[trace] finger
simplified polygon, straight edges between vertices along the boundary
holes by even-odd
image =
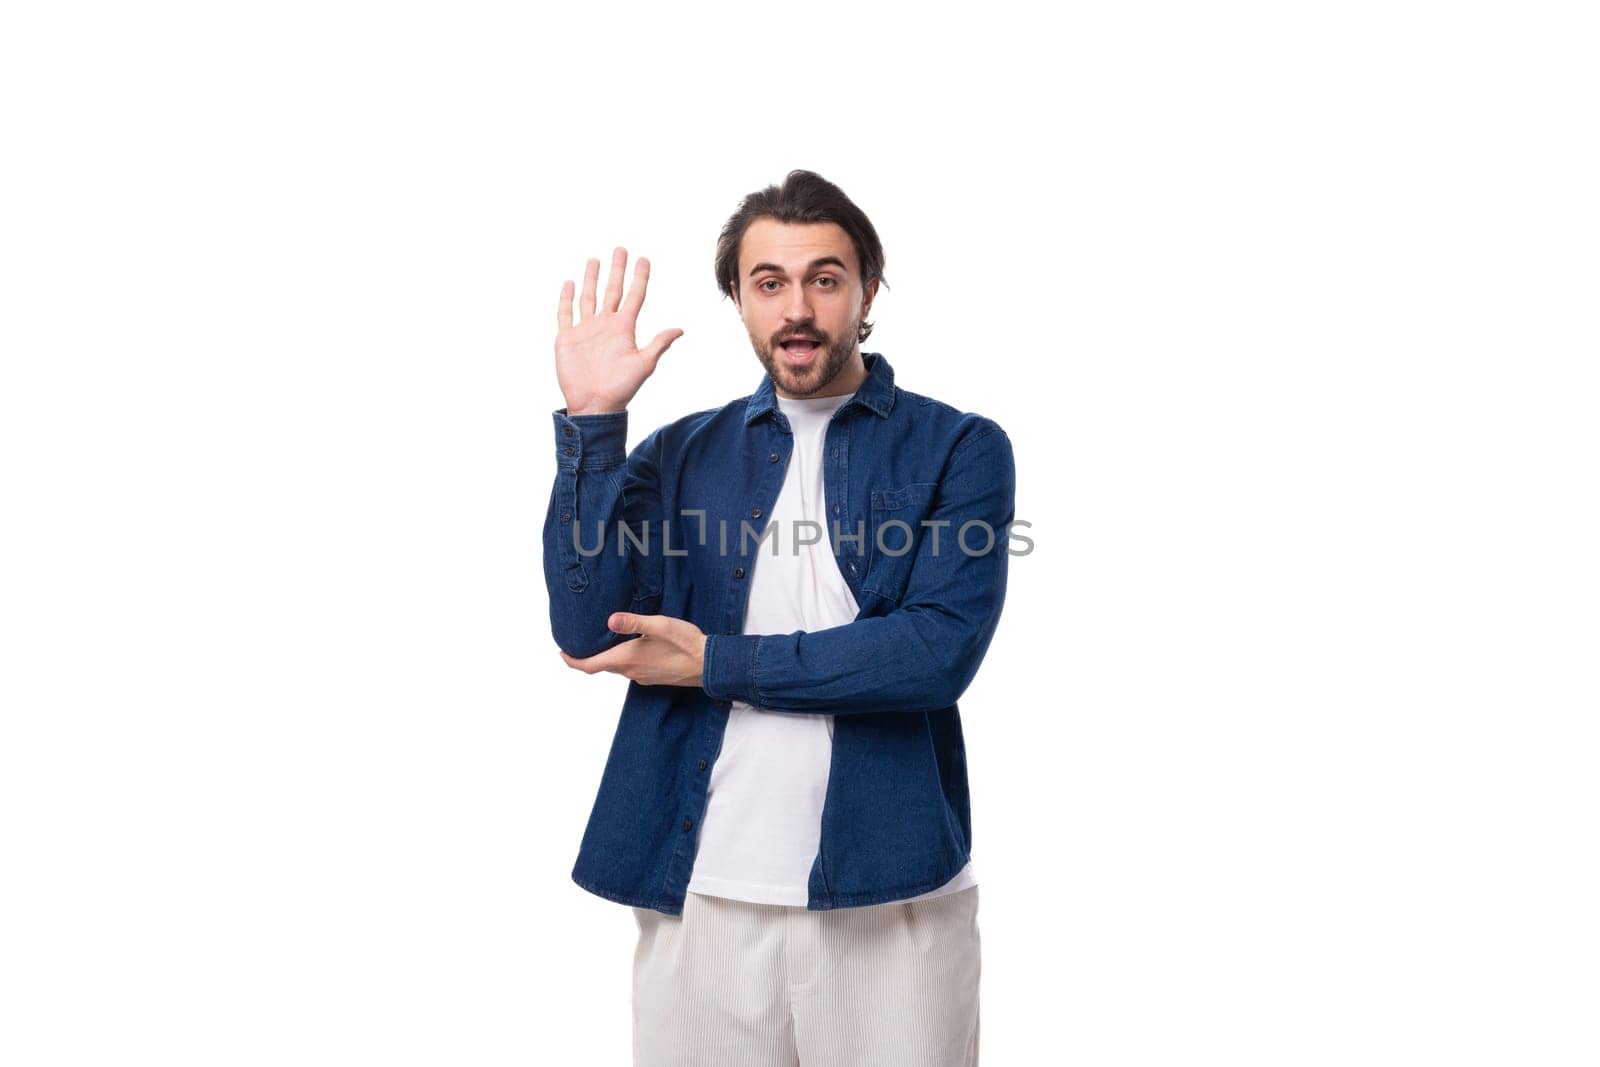
[[[641,257],[636,261],[633,281],[621,306],[621,312],[636,319],[646,294],[650,268],[648,258]]]
[[[684,330],[678,329],[664,330],[653,338],[640,352],[649,363],[653,372],[655,362],[674,341],[683,335]]]
[[[559,300],[557,318],[558,330],[566,330],[572,326],[573,299],[575,286],[570,279],[563,283]]]
[[[626,249],[620,246],[614,250],[602,311],[617,312],[621,296],[627,255]]]
[[[596,291],[597,287],[600,264],[599,258],[590,258],[586,264],[584,283],[580,305],[580,321],[586,320],[592,317],[595,312]]]
[[[573,657],[563,651],[560,652],[561,657],[568,666],[588,674],[594,674],[609,670],[618,670],[625,656],[631,656],[631,650],[624,653],[625,645],[616,647],[586,658]]]

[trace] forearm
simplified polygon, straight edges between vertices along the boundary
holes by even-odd
[[[770,710],[838,714],[867,712],[936,710],[953,705],[971,682],[990,643],[998,620],[1002,588],[991,609],[979,607],[975,616],[925,604],[906,607],[885,615],[818,631],[771,635],[707,635],[702,686],[715,699],[734,699]]]
[[[638,566],[622,541],[624,523],[635,518],[643,503],[637,482],[631,499],[626,439],[627,412],[598,415],[571,415],[556,411],[557,468],[543,528],[543,566],[549,599],[552,634],[558,646],[573,656],[590,656],[614,645],[621,638],[606,627],[612,612],[642,610]]]

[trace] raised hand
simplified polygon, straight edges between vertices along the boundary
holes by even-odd
[[[557,315],[558,333],[555,344],[557,378],[570,415],[593,414],[623,410],[655,368],[660,355],[684,332],[680,329],[663,330],[641,349],[635,342],[636,320],[647,290],[649,261],[641,257],[636,262],[633,281],[624,299],[621,288],[628,252],[620,246],[614,252],[603,304],[596,310],[596,292],[600,263],[595,257],[587,261],[578,323],[572,320],[574,283],[569,280],[563,283]]]

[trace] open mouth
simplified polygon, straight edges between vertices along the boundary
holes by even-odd
[[[781,342],[780,347],[791,356],[801,359],[807,358],[820,347],[819,342],[807,339],[793,339]]]

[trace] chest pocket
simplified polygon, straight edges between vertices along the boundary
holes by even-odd
[[[861,585],[864,591],[897,602],[903,595],[915,560],[924,541],[933,532],[919,524],[930,514],[937,485],[933,483],[912,483],[901,488],[889,490],[873,490],[870,494],[870,520],[866,531],[868,542],[866,547],[867,569]],[[941,530],[941,552],[949,530]]]

